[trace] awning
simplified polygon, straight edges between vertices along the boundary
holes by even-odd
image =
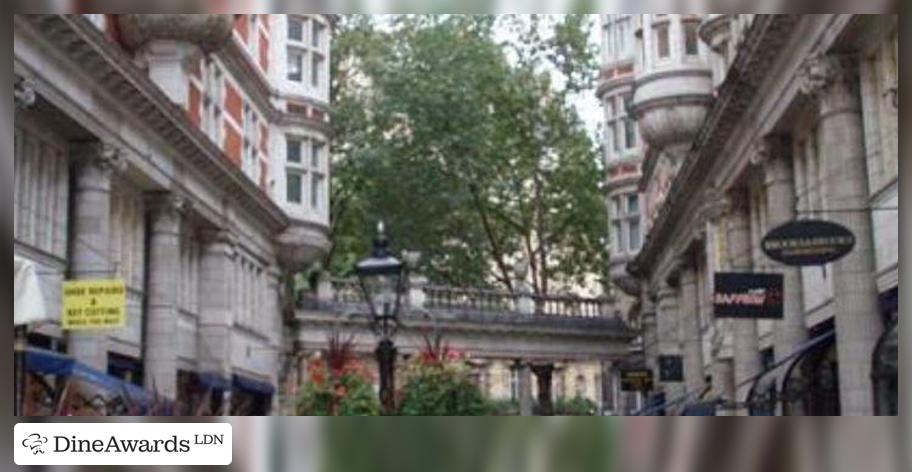
[[[686,406],[683,410],[680,416],[716,416],[717,406],[717,402],[712,401],[693,403]]]
[[[55,318],[46,308],[40,287],[40,282],[36,270],[36,264],[25,258],[14,256],[14,325],[21,325],[35,322],[50,321]]]
[[[198,374],[198,380],[201,386],[215,390],[229,390],[231,387],[231,382],[223,376],[213,372],[202,372]]]
[[[758,416],[775,415],[775,409],[777,402],[787,397],[783,391],[783,386],[779,384],[779,380],[787,378],[794,369],[796,365],[810,353],[827,346],[835,337],[835,330],[831,330],[808,341],[796,349],[790,354],[760,374],[749,380],[753,380],[753,384],[748,394],[747,401],[751,415]]]
[[[36,373],[45,375],[68,376],[88,382],[113,394],[123,394],[134,402],[145,405],[151,401],[153,395],[141,387],[97,370],[79,362],[72,358],[63,354],[51,351],[28,349],[25,353],[25,362],[26,370]]]
[[[276,389],[269,383],[257,380],[236,374],[232,375],[232,384],[234,388],[252,393],[264,395],[272,395]]]

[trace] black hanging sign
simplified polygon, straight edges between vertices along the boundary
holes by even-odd
[[[800,220],[790,222],[775,228],[764,237],[761,244],[764,252],[767,256],[774,260],[790,266],[808,266],[825,264],[841,258],[852,250],[855,244],[855,236],[850,230],[838,224],[832,222],[819,220]]]
[[[717,318],[762,318],[781,319],[783,315],[783,274],[753,273],[731,273],[719,272],[714,274],[714,313]]]
[[[660,355],[658,358],[659,382],[680,382],[684,381],[683,370],[683,358],[679,355]]]
[[[622,369],[620,372],[621,391],[650,391],[654,389],[653,372],[647,369]]]

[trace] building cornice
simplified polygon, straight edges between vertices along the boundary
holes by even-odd
[[[89,76],[93,77],[118,100],[124,103],[160,137],[179,153],[185,164],[196,167],[218,188],[228,195],[246,195],[236,202],[271,232],[279,232],[289,225],[289,218],[265,193],[238,168],[234,166],[220,148],[213,143],[210,138],[191,122],[187,113],[169,99],[161,89],[118,47],[106,40],[100,31],[87,19],[80,15],[24,15],[26,19],[52,43],[60,45]]]
[[[790,38],[790,34],[799,20],[799,15],[757,15],[724,80],[718,90],[718,95],[693,141],[693,145],[670,187],[665,203],[659,211],[638,257],[628,265],[628,271],[639,276],[651,274],[655,269],[658,261],[674,238],[676,228],[681,219],[688,216],[687,207],[692,205],[700,189],[704,187],[713,161],[717,158],[755,97],[760,83],[764,80],[775,59]],[[648,157],[644,163],[644,176],[647,175]]]

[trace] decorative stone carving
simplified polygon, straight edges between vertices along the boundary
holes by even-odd
[[[178,233],[181,219],[190,207],[189,201],[183,196],[174,192],[160,191],[147,194],[146,199],[146,205],[152,213],[152,231],[155,233],[165,232],[170,233]]]
[[[80,161],[81,165],[90,166],[105,173],[118,172],[122,172],[126,170],[127,164],[120,147],[110,143],[101,141],[89,141],[81,142],[71,143],[71,155],[74,159]]]
[[[842,106],[852,106],[858,103],[859,84],[858,77],[859,70],[857,56],[843,53],[817,54],[806,60],[799,72],[799,86],[802,93],[820,101],[821,109],[823,113]]]
[[[150,41],[157,40],[170,40],[195,44],[204,52],[208,53],[216,51],[226,45],[231,36],[233,25],[233,15],[201,14],[121,14],[115,16],[125,45],[137,50]]]
[[[700,211],[700,215],[703,221],[713,221],[719,219],[728,212],[732,204],[729,197],[722,191],[716,187],[709,187],[704,191],[703,200],[703,205]]]
[[[34,105],[36,98],[36,94],[34,88],[34,83],[29,79],[21,77],[18,77],[14,86],[14,100],[16,108],[21,109],[29,108]]]

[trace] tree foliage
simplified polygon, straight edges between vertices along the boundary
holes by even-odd
[[[589,19],[569,14],[556,23],[536,16],[513,17],[408,15],[389,18],[380,26],[369,16],[343,17],[334,43],[332,91],[335,123],[332,228],[334,245],[325,264],[335,273],[348,273],[356,259],[367,253],[376,221],[383,220],[396,247],[421,252],[419,271],[438,283],[514,288],[512,265],[521,259],[528,263],[531,283],[537,293],[562,290],[603,275],[607,259],[604,235],[607,231],[607,211],[598,187],[602,176],[597,149],[569,100],[570,95],[591,86],[595,59],[588,37]],[[513,32],[511,41],[501,40],[503,30]]]

